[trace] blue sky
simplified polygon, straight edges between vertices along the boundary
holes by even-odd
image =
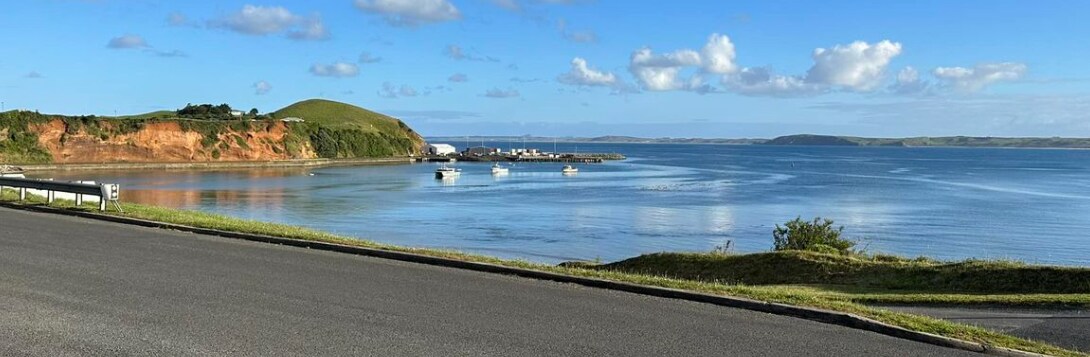
[[[267,1],[42,0],[8,3],[0,17],[0,31],[6,55],[0,58],[0,99],[6,107],[67,114],[131,114],[209,102],[270,111],[306,98],[336,99],[400,117],[426,135],[628,135],[652,137],[767,137],[801,132],[875,136],[959,135],[1034,136],[1090,136],[1090,74],[1087,69],[1090,1],[694,1],[672,2],[593,0],[391,0]]]

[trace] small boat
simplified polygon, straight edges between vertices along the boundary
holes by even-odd
[[[449,167],[445,164],[444,164],[435,171],[435,175],[436,179],[454,178],[460,176],[461,170],[455,168]]]
[[[571,165],[566,165],[561,170],[562,174],[569,175],[577,174],[579,170]]]
[[[509,173],[509,168],[500,166],[499,163],[495,163],[491,168],[491,173],[494,175],[505,175]]]

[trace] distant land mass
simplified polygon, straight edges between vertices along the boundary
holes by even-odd
[[[483,143],[538,142],[583,143],[627,143],[650,144],[709,144],[732,145],[787,145],[810,146],[873,146],[896,147],[985,147],[1008,148],[1090,148],[1090,138],[1036,137],[983,137],[961,136],[890,138],[869,138],[865,137],[800,134],[777,137],[772,139],[748,138],[645,138],[626,136],[570,137],[520,136],[456,136],[428,137],[428,141],[460,143],[468,140],[473,147]]]

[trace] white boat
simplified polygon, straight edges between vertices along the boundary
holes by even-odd
[[[435,172],[435,176],[437,179],[452,178],[460,176],[461,170],[455,168],[449,167],[445,164],[438,168]]]
[[[491,168],[491,173],[494,175],[505,175],[509,173],[509,168],[500,166],[499,163],[495,163]]]
[[[579,170],[571,165],[566,165],[561,170],[562,174],[569,175],[577,174]]]

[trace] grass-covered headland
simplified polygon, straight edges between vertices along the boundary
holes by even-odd
[[[1083,356],[1087,354],[976,327],[873,307],[868,303],[886,303],[1090,307],[1090,269],[1036,266],[1013,262],[972,260],[960,262],[944,262],[923,258],[911,259],[885,255],[872,255],[852,250],[853,242],[839,237],[840,230],[822,220],[789,222],[786,227],[777,227],[775,250],[767,253],[735,254],[726,249],[705,253],[657,253],[606,264],[586,263],[566,263],[557,266],[442,250],[401,247],[294,226],[245,220],[200,212],[124,203],[124,213],[112,211],[108,214],[205,228],[365,247],[501,265],[585,277],[687,290],[845,312],[917,331],[1026,351],[1059,356]],[[71,201],[57,200],[52,207],[70,210],[93,211],[95,206],[75,207]],[[0,192],[0,201],[18,202],[14,189]],[[41,197],[30,197],[26,205],[45,205]]]
[[[158,123],[177,123],[181,131],[199,133],[201,138],[198,149],[214,159],[220,159],[220,153],[233,146],[251,150],[245,139],[250,133],[270,131],[278,125],[287,126],[287,131],[280,142],[261,142],[270,146],[276,154],[298,159],[322,158],[331,159],[407,156],[419,152],[424,140],[401,120],[347,104],[324,100],[312,99],[296,103],[274,112],[262,114],[255,108],[245,111],[238,111],[225,104],[189,104],[175,111],[160,111],[137,115],[115,117],[88,115],[79,116],[44,114],[38,112],[14,110],[0,113],[0,162],[11,164],[40,164],[52,162],[55,155],[39,140],[40,131],[53,122],[64,126],[59,145],[63,147],[71,137],[88,137],[102,145],[121,135],[133,134]],[[99,158],[86,158],[87,162],[110,161]]]

